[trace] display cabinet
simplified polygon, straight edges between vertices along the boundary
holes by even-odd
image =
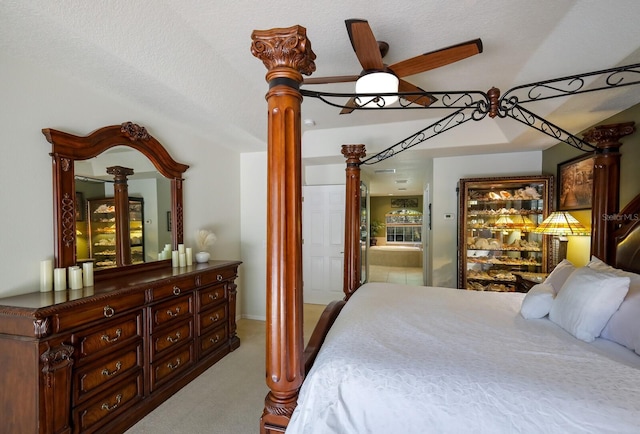
[[[106,268],[116,266],[116,220],[115,203],[113,198],[99,198],[87,200],[87,206],[89,219],[88,236],[89,254],[94,259],[96,268]],[[144,263],[144,237],[143,198],[130,197],[129,202],[129,233],[131,256],[131,264]]]
[[[546,273],[549,268],[550,255],[548,242],[543,235],[532,232],[551,211],[553,184],[553,176],[532,176],[492,178],[468,178],[459,180],[459,189],[458,284],[459,288],[474,290],[507,291],[522,290],[523,286],[516,284],[516,274],[521,273]]]

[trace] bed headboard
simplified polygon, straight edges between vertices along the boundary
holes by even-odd
[[[613,241],[615,245],[614,256],[614,266],[631,272],[640,273],[640,194],[638,194],[626,207],[615,216],[618,227],[613,234]]]

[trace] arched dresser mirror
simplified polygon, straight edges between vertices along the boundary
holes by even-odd
[[[183,241],[183,174],[189,167],[175,161],[161,144],[142,127],[131,122],[126,122],[120,125],[103,127],[86,136],[78,136],[52,129],[42,129],[43,133],[52,146],[54,205],[54,232],[56,267],[67,267],[78,263],[78,235],[87,230],[86,225],[81,232],[77,225],[78,213],[86,213],[84,218],[89,219],[89,211],[76,187],[76,177],[77,163],[93,159],[116,149],[136,150],[149,160],[159,173],[170,181],[170,210],[167,219],[171,236],[172,250]],[[128,193],[129,183],[128,179],[134,175],[130,160],[118,161],[116,155],[127,155],[123,152],[110,155],[112,163],[105,172],[111,176],[113,213],[107,217],[116,224],[111,225],[114,233],[113,242],[113,263],[103,267],[97,266],[97,274],[108,274],[112,269],[122,273],[124,267],[135,270],[165,266],[167,261],[160,257],[136,258],[129,247],[131,238],[138,235],[130,232],[130,220],[132,203]]]

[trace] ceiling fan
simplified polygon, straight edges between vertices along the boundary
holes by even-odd
[[[360,19],[349,19],[345,21],[350,41],[363,70],[359,75],[355,75],[309,78],[304,80],[303,85],[338,83],[356,81],[356,93],[383,93],[414,92],[425,93],[424,90],[406,81],[402,78],[450,64],[482,52],[482,41],[478,39],[469,41],[423,54],[389,65],[383,64],[383,58],[388,52],[389,44],[383,41],[377,41],[367,21]],[[402,98],[419,105],[428,106],[436,100],[433,96],[407,95]],[[356,107],[370,103],[372,100],[364,103],[355,97],[351,97],[340,114],[351,113]],[[378,78],[391,83],[389,87],[377,87]],[[384,106],[393,103],[397,98],[384,100]]]

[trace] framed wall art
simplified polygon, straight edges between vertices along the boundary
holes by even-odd
[[[559,196],[558,205],[558,209],[562,211],[569,210],[589,209],[592,205],[593,179],[594,162],[595,158],[593,154],[588,154],[563,162],[558,165],[558,189]]]

